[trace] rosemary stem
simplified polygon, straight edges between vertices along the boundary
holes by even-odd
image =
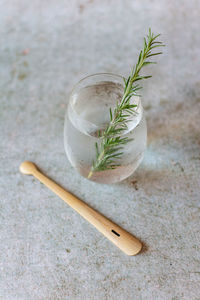
[[[105,153],[104,149],[99,156],[95,164],[95,169],[98,165],[99,163],[103,158]],[[94,172],[94,167],[92,166],[89,173],[87,178],[89,178],[87,179],[91,178]]]
[[[91,168],[87,178],[90,179],[92,177],[93,173],[93,172],[92,168]]]

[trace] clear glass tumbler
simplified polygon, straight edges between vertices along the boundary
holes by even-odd
[[[102,73],[89,76],[79,81],[72,91],[70,97],[66,113],[64,129],[64,144],[66,153],[69,160],[73,167],[83,176],[88,178],[93,161],[96,157],[95,143],[100,143],[102,138],[98,136],[99,129],[102,132],[110,121],[109,109],[112,108],[112,110],[116,107],[116,103],[121,101],[123,94],[124,86],[123,77],[117,75],[106,73]],[[131,99],[131,103],[137,104],[134,115],[132,115],[128,123],[128,129],[122,134],[132,139],[122,149],[123,153],[120,159],[116,159],[116,163],[121,165],[114,169],[94,172],[89,179],[96,182],[109,184],[118,182],[128,177],[136,170],[143,158],[144,152],[146,147],[147,133],[146,123],[140,97],[134,95]]]

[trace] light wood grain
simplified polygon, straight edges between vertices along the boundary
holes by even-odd
[[[129,233],[116,224],[114,223],[79,199],[64,189],[39,171],[35,164],[28,161],[24,161],[20,166],[20,170],[23,174],[27,174],[32,175],[49,188],[75,210],[83,217],[94,226],[105,236],[119,248],[128,255],[135,255],[140,252],[142,246],[141,242]]]

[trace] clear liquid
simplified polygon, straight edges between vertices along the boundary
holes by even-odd
[[[95,133],[99,130],[104,130],[109,121],[109,110],[110,106],[112,109],[116,106],[116,102],[121,100],[123,93],[122,85],[111,82],[99,82],[98,84],[82,88],[78,93],[74,94],[69,104],[66,116],[64,135],[65,148],[69,161],[78,172],[83,176],[87,178],[91,168],[93,159],[95,161],[95,143],[100,143],[100,140]],[[114,170],[110,170],[95,172],[90,179],[97,182],[106,183],[112,183],[120,181],[131,175],[141,162],[146,145],[146,124],[141,105],[138,105],[137,112],[130,120],[128,129],[124,136],[134,139],[126,144],[123,150],[123,154],[120,160],[116,161],[121,165]],[[137,102],[139,99],[132,99],[133,103]]]

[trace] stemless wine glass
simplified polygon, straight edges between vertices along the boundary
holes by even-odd
[[[74,88],[71,93],[66,113],[64,131],[64,140],[65,150],[68,158],[73,167],[83,176],[88,178],[93,162],[96,158],[96,152],[95,143],[100,144],[102,138],[98,136],[98,131],[103,132],[110,120],[109,108],[114,109],[121,100],[123,95],[124,87],[123,77],[117,75],[106,73],[99,73],[87,77],[79,81]],[[136,169],[142,160],[146,146],[147,132],[146,123],[140,97],[134,95],[131,99],[131,104],[136,104],[135,113],[129,118],[128,129],[123,132],[123,136],[133,139],[123,146],[122,153],[120,159],[116,159],[116,164],[120,165],[114,169],[94,172],[89,179],[101,183],[116,183],[130,176]]]

